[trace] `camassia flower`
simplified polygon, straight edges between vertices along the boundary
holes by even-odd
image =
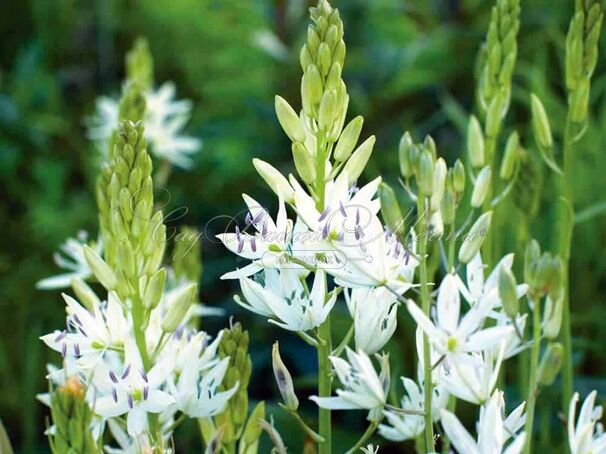
[[[169,388],[179,410],[193,418],[214,416],[222,410],[229,399],[237,390],[237,385],[226,391],[216,392],[221,384],[229,363],[229,357],[219,361],[216,357],[216,351],[221,338],[221,334],[209,345],[205,348],[206,333],[198,333],[193,336],[177,351],[168,347],[167,355],[175,354],[176,362],[174,371],[178,377],[176,384],[172,376],[168,380]]]
[[[597,395],[597,391],[592,391],[586,398],[583,403],[580,410],[578,419],[575,426],[576,412],[576,407],[579,400],[579,394],[575,393],[570,402],[568,418],[568,435],[570,450],[572,454],[589,454],[606,453],[606,435],[600,422],[603,410],[601,406],[595,406],[595,402]]]
[[[344,294],[350,313],[354,321],[354,328],[356,349],[361,350],[368,354],[377,353],[389,340],[395,331],[397,323],[397,296],[382,286],[378,288],[363,288],[345,289]]]
[[[122,348],[125,340],[129,335],[131,323],[124,315],[122,304],[114,292],[109,292],[107,303],[102,308],[95,306],[94,311],[90,312],[82,306],[73,298],[65,294],[62,295],[66,303],[67,321],[67,328],[62,331],[56,331],[41,338],[50,348],[61,353],[65,359],[76,361],[79,367],[85,369],[92,369],[109,348]]]
[[[245,302],[236,296],[236,302],[247,309],[260,315],[270,317],[269,321],[285,329],[292,331],[307,331],[322,325],[335,303],[337,295],[335,291],[331,292],[326,300],[325,294],[326,284],[326,275],[322,270],[318,270],[315,274],[311,290],[308,294],[306,289],[301,280],[300,272],[289,269],[278,270],[274,269],[265,269],[264,274],[264,286],[252,279],[244,277],[240,278],[240,283]]]
[[[520,454],[524,446],[525,433],[514,435],[523,424],[525,419],[521,414],[523,410],[524,404],[520,405],[507,419],[503,420],[503,410],[504,404],[502,392],[496,391],[480,412],[480,416],[477,426],[478,438],[476,442],[454,414],[446,410],[441,410],[441,422],[446,434],[458,452],[469,454]],[[506,442],[510,437],[514,437],[513,441],[504,449]]]
[[[358,409],[369,410],[368,420],[379,420],[383,409],[386,404],[387,394],[389,387],[389,363],[386,356],[379,356],[381,371],[378,375],[369,357],[362,351],[355,352],[346,347],[347,361],[338,357],[331,356],[330,359],[343,388],[336,390],[337,397],[325,397],[311,396],[310,399],[314,401],[322,408],[334,410],[347,410]]]
[[[484,279],[484,271],[485,267],[479,251],[466,267],[466,285],[458,275],[456,275],[459,291],[466,301],[472,305],[482,301],[489,301],[485,304],[490,304],[492,309],[500,307],[501,305],[498,292],[498,278],[501,268],[511,270],[514,258],[514,254],[507,254],[500,260],[486,279]],[[519,299],[526,294],[528,288],[527,284],[519,284],[515,290]]]
[[[401,400],[401,409],[409,412],[407,414],[386,410],[384,415],[388,423],[379,425],[379,433],[385,438],[392,441],[402,441],[415,438],[423,432],[425,427],[423,414],[424,412],[424,394],[422,381],[418,384],[411,378],[401,377],[406,393]],[[432,418],[434,422],[438,421],[440,417],[440,410],[447,406],[449,393],[442,387],[438,386],[433,388],[432,409]],[[411,414],[417,412],[420,414]]]
[[[279,259],[284,257],[292,247],[293,235],[293,223],[287,216],[284,201],[280,197],[278,213],[275,222],[264,208],[256,201],[244,193],[243,198],[249,210],[246,216],[247,229],[253,229],[252,234],[242,230],[236,225],[234,233],[225,233],[217,235],[218,239],[232,252],[246,259],[252,260],[253,262],[238,270],[224,274],[220,279],[235,279],[250,276],[265,268],[280,268],[283,264]],[[291,268],[297,268],[296,264],[288,261],[287,266]]]
[[[171,82],[166,82],[156,90],[149,90],[146,94],[146,108],[145,112],[146,138],[150,144],[151,153],[156,156],[182,168],[187,169],[192,166],[192,155],[199,150],[202,144],[199,139],[181,134],[182,130],[190,118],[191,104],[190,100],[175,100],[175,85]],[[100,151],[107,154],[109,145],[109,141],[119,124],[119,104],[118,100],[105,96],[97,98],[95,114],[86,119],[88,130],[88,138],[95,142]]]
[[[480,405],[489,399],[497,382],[499,371],[503,360],[505,348],[505,341],[503,341],[498,349],[491,349],[485,350],[480,353],[460,354],[453,357],[444,365],[446,371],[441,380],[442,385],[452,394],[458,398],[468,402]]]
[[[108,390],[101,389],[101,391],[107,391],[95,400],[95,412],[104,417],[109,418],[127,414],[127,430],[132,437],[147,431],[147,413],[160,413],[166,410],[175,403],[175,399],[167,392],[162,389],[172,369],[162,362],[156,362],[149,371],[145,371],[139,352],[133,339],[129,339],[125,344],[125,362],[122,370],[109,370],[108,375],[111,385]]]
[[[53,256],[55,262],[59,267],[68,271],[68,272],[42,279],[36,283],[36,287],[40,289],[53,289],[69,287],[74,279],[78,278],[84,280],[86,280],[92,277],[92,272],[84,256],[83,246],[88,244],[98,255],[101,255],[103,247],[102,243],[99,238],[98,242],[88,243],[88,233],[85,231],[80,231],[76,238],[69,238],[62,244],[57,252]]]
[[[437,306],[435,316],[436,322],[432,322],[412,300],[407,300],[407,307],[410,314],[428,337],[431,344],[441,355],[455,355],[461,353],[482,351],[498,343],[515,329],[510,325],[498,326],[482,329],[484,321],[492,307],[491,299],[483,299],[473,306],[464,316],[460,318],[461,303],[455,275],[449,273],[443,280],[438,291]]]

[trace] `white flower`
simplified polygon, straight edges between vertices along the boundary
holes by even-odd
[[[457,281],[459,290],[467,302],[473,305],[481,301],[490,305],[491,309],[502,307],[498,292],[498,278],[501,267],[510,270],[513,264],[514,254],[507,254],[499,261],[490,274],[487,279],[484,279],[484,269],[487,267],[483,264],[480,252],[478,252],[474,258],[467,264],[466,268],[467,284],[465,284],[457,274]],[[519,299],[526,294],[528,288],[527,284],[519,284],[515,290]]]
[[[501,392],[497,391],[481,410],[477,426],[478,438],[476,442],[454,414],[446,410],[441,410],[441,419],[444,430],[458,452],[466,454],[519,454],[524,446],[525,434],[522,433],[515,437],[512,443],[503,451],[504,446],[507,441],[521,426],[520,421],[524,421],[519,415],[523,409],[523,404],[511,414],[515,417],[504,421],[502,416],[504,403]]]
[[[354,320],[354,328],[356,349],[361,350],[368,354],[377,353],[389,340],[395,331],[397,323],[397,297],[383,286],[379,288],[356,288],[344,291],[345,298],[351,315]]]
[[[59,267],[69,271],[65,273],[43,279],[37,282],[36,287],[39,289],[53,289],[69,287],[75,278],[79,278],[85,280],[93,276],[92,272],[84,256],[83,246],[87,244],[100,256],[102,253],[102,243],[99,239],[96,243],[88,243],[88,233],[85,231],[80,231],[76,238],[69,238],[60,246],[59,251],[55,252],[53,256],[55,262]]]
[[[343,388],[336,390],[337,397],[325,397],[311,396],[310,399],[316,402],[319,407],[334,410],[341,410],[362,409],[369,410],[369,419],[377,420],[385,405],[389,386],[389,364],[386,356],[379,357],[381,364],[381,371],[380,376],[375,370],[369,357],[362,350],[357,353],[346,347],[348,362],[338,357],[331,356],[330,359]]]
[[[246,217],[247,229],[255,229],[252,233],[243,232],[236,224],[235,233],[225,233],[217,235],[218,239],[232,252],[253,262],[241,269],[224,274],[220,279],[235,279],[252,275],[265,268],[281,268],[280,259],[292,249],[291,242],[293,238],[293,225],[292,220],[288,219],[283,199],[279,198],[279,208],[275,222],[264,208],[256,201],[244,193],[243,198],[249,210]],[[295,264],[290,263],[286,264],[292,268],[297,268]]]
[[[139,352],[132,338],[125,343],[125,362],[124,369],[120,371],[110,370],[107,375],[112,384],[109,392],[103,394],[95,400],[94,411],[99,415],[109,418],[127,414],[127,430],[129,435],[136,436],[146,431],[147,427],[147,413],[161,413],[176,403],[175,399],[168,393],[161,389],[171,371],[164,362],[156,362],[148,372],[144,369]]]
[[[596,391],[592,391],[586,398],[581,407],[578,419],[575,427],[576,411],[576,407],[579,400],[579,393],[574,393],[569,406],[568,422],[568,435],[570,450],[572,454],[593,454],[606,453],[606,434],[604,433],[602,424],[598,422],[602,416],[602,406],[595,406],[595,402],[597,394]]]
[[[419,327],[424,331],[433,347],[442,355],[448,355],[479,351],[492,347],[499,342],[513,331],[513,327],[508,325],[481,329],[484,321],[491,308],[491,300],[483,299],[472,307],[461,319],[460,315],[461,305],[456,276],[449,273],[443,280],[439,288],[435,318],[435,325],[412,300],[407,300],[407,307],[410,314],[415,320]]]
[[[207,337],[206,333],[197,333],[178,351],[175,371],[178,378],[176,385],[171,377],[169,381],[169,388],[176,401],[178,409],[192,418],[207,417],[213,416],[222,411],[226,403],[238,389],[238,384],[225,392],[217,392],[229,364],[229,358],[225,358],[219,362],[216,358],[216,351],[221,338],[221,334],[202,352]]]
[[[401,398],[401,409],[411,412],[419,412],[422,414],[409,414],[392,411],[385,411],[384,415],[390,425],[384,424],[379,425],[379,433],[385,438],[392,441],[402,441],[415,438],[423,432],[425,427],[423,414],[424,410],[424,391],[422,381],[418,384],[414,381],[405,377],[401,377],[407,394]],[[432,405],[432,418],[435,423],[440,418],[440,410],[446,407],[449,395],[447,391],[439,386],[433,388]]]
[[[298,215],[312,231],[332,233],[337,237],[342,229],[352,229],[355,225],[355,216],[358,210],[364,211],[364,217],[376,215],[380,208],[380,199],[373,199],[381,181],[380,176],[360,189],[349,187],[347,173],[341,173],[335,181],[327,181],[325,188],[325,209],[321,213],[317,210],[314,198],[309,195],[295,179],[291,178],[291,183],[294,189],[295,207]]]
[[[171,82],[166,82],[156,90],[151,90],[146,93],[145,136],[149,143],[152,154],[186,170],[192,166],[192,155],[202,146],[199,139],[181,134],[183,128],[189,120],[191,111],[191,102],[187,100],[175,100],[175,85]],[[99,97],[96,102],[96,114],[86,119],[89,139],[93,140],[104,154],[108,153],[109,141],[119,122],[119,101],[108,97]]]
[[[270,317],[269,321],[285,329],[292,331],[308,331],[321,325],[326,319],[335,303],[337,295],[335,291],[331,292],[326,301],[326,275],[322,270],[318,270],[315,274],[311,291],[308,295],[297,271],[286,269],[282,270],[268,269],[264,271],[265,287],[249,278],[244,277],[240,278],[241,288],[246,302],[242,301],[239,297],[235,297],[236,302],[247,309],[260,315]]]
[[[114,292],[110,292],[106,304],[102,308],[95,306],[93,314],[79,304],[75,299],[65,294],[62,295],[66,303],[67,321],[67,329],[63,331],[56,331],[41,338],[50,348],[61,353],[66,360],[74,360],[82,369],[92,369],[110,347],[122,348],[125,339],[130,331],[130,322],[124,315],[122,304]]]
[[[446,371],[440,381],[447,390],[458,398],[476,404],[481,404],[489,399],[496,384],[505,349],[505,345],[503,341],[499,349],[492,349],[486,350],[480,353],[462,354],[451,357],[443,366]]]
[[[343,230],[336,238],[329,237],[331,246],[337,253],[337,258],[343,258],[343,266],[326,266],[326,271],[334,276],[337,284],[346,287],[378,287],[383,286],[400,295],[413,286],[412,282],[415,268],[418,264],[418,260],[415,255],[414,240],[410,248],[403,246],[395,235],[388,229],[384,229],[380,220],[368,210],[356,210],[355,214],[347,216],[352,224]]]
[[[369,444],[365,447],[360,448],[361,451],[365,454],[378,454],[379,450],[379,446],[377,444],[376,448],[373,444]]]

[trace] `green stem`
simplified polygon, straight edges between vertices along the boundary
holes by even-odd
[[[422,308],[424,313],[428,318],[430,315],[430,299],[428,282],[427,259],[427,236],[425,232],[427,220],[426,217],[426,206],[424,194],[420,191],[417,202],[419,221],[419,233],[420,279]],[[423,338],[424,390],[424,403],[425,435],[426,452],[434,452],[434,445],[433,441],[434,437],[432,415],[431,416],[433,390],[432,377],[430,349],[428,336],[424,333]]]
[[[533,310],[533,343],[531,353],[530,372],[528,386],[528,393],[526,402],[527,416],[525,428],[526,438],[524,452],[526,454],[530,454],[531,450],[533,429],[534,418],[536,399],[538,392],[537,373],[539,357],[541,330],[540,299],[536,298],[532,298]]]
[[[320,397],[329,397],[332,391],[331,386],[331,365],[329,357],[332,350],[330,314],[324,323],[319,327],[318,331],[319,337],[325,341],[319,343],[317,348],[318,360],[318,393]],[[317,196],[316,207],[319,212],[323,212],[325,203],[325,175],[327,151],[327,147],[322,131],[317,135],[316,172],[315,190]],[[319,434],[325,440],[319,446],[318,454],[331,454],[332,449],[331,442],[331,412],[329,409],[319,408]]]
[[[305,432],[314,442],[319,443],[323,443],[325,440],[317,433],[307,425],[301,417],[296,410],[289,410],[285,407],[283,407],[295,420]]]
[[[492,176],[490,185],[483,203],[483,212],[491,211],[491,203],[497,179],[496,177],[497,173],[495,168],[496,158],[495,156],[496,152],[497,135],[494,137],[487,136],[485,142],[485,153],[486,159],[491,169]],[[488,236],[484,242],[482,251],[483,261],[490,266],[493,265],[493,250],[494,242],[498,240],[497,230],[494,228],[489,229]],[[495,223],[494,220],[496,209],[493,209],[493,227]]]
[[[572,123],[569,110],[566,121],[564,143],[563,177],[561,183],[561,195],[562,199],[559,220],[559,244],[558,250],[564,263],[564,272],[563,287],[564,293],[561,334],[564,351],[562,374],[563,383],[562,390],[562,409],[566,413],[573,391],[573,376],[570,307],[569,271],[570,265],[570,256],[574,216],[572,183],[573,163],[574,153],[573,155]]]
[[[353,454],[359,451],[359,450],[368,440],[374,433],[378,426],[378,422],[373,421],[357,442],[350,450],[348,450],[346,454]]]

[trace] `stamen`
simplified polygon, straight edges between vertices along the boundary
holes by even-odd
[[[149,387],[147,386],[145,386],[143,390],[143,396],[144,400],[147,400],[149,393]]]
[[[125,370],[121,378],[123,379],[123,380],[127,378],[130,372],[131,366],[129,363]]]
[[[253,252],[256,252],[256,241],[255,237],[252,237],[251,240],[251,247]]]
[[[79,344],[77,343],[75,343],[73,347],[75,356],[78,357],[80,356],[80,351]]]
[[[67,353],[67,344],[65,343],[63,343],[61,353],[62,357],[65,358]]]
[[[330,207],[326,207],[322,213],[319,219],[318,218],[318,222],[321,222],[327,217],[331,210],[330,211]]]
[[[344,206],[342,202],[340,200],[339,202],[339,208],[343,217],[347,217],[347,214]]]
[[[323,228],[322,233],[322,239],[327,239],[327,238],[329,234],[329,225],[327,222]]]
[[[146,373],[144,369],[142,367],[140,370],[140,374],[143,380],[147,383],[148,383],[148,378]]]
[[[250,212],[247,212],[245,219],[245,222],[247,226],[251,225],[253,223],[252,216]]]
[[[113,386],[112,388],[112,396],[115,403],[117,403],[118,402],[118,398],[116,389]]]
[[[133,402],[132,395],[130,394],[127,395],[127,400],[129,408],[132,409],[133,409]]]
[[[109,375],[110,379],[112,382],[117,384],[118,382],[118,380],[116,376],[113,371],[109,371]]]
[[[67,335],[67,331],[62,331],[59,335],[58,334],[54,340],[55,343],[57,343],[63,340]]]

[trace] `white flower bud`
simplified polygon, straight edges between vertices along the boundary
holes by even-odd
[[[166,272],[165,268],[161,268],[153,274],[149,280],[145,289],[143,300],[145,307],[149,309],[154,309],[159,303],[161,299],[166,279]]]
[[[490,188],[491,180],[491,171],[490,166],[485,166],[480,172],[475,182],[471,198],[471,206],[475,208],[479,208],[483,203]]]
[[[316,173],[313,159],[303,144],[299,142],[294,142],[292,146],[292,150],[295,166],[301,178],[307,185],[314,181]]]
[[[430,200],[430,208],[432,212],[434,212],[440,209],[441,204],[444,193],[447,172],[447,168],[446,163],[443,158],[439,158],[436,162],[434,167],[433,188],[433,193]]]
[[[363,124],[363,116],[358,116],[352,120],[345,128],[341,134],[334,151],[334,157],[336,161],[343,162],[347,160],[351,154],[358,140]]]
[[[294,190],[287,180],[279,171],[269,164],[259,159],[255,158],[253,162],[254,167],[263,179],[274,192],[278,196],[283,198],[286,203],[294,203]]]
[[[347,173],[348,177],[348,185],[353,184],[361,174],[365,167],[372,153],[375,140],[375,136],[371,136],[359,146],[349,159],[345,165],[343,171]]]
[[[272,363],[274,375],[279,390],[287,410],[296,411],[299,405],[299,401],[295,393],[293,381],[290,373],[283,362],[280,355],[278,342],[274,342],[272,350]]]
[[[531,99],[532,121],[535,139],[540,146],[546,148],[551,148],[553,144],[553,140],[549,121],[544,107],[537,95],[531,94]]]
[[[473,114],[470,118],[468,125],[467,138],[467,149],[471,165],[474,167],[482,167],[485,162],[484,139],[481,126],[477,118]]]
[[[459,250],[458,257],[460,263],[467,264],[472,260],[479,251],[482,245],[490,227],[492,214],[492,211],[488,211],[478,218],[470,229]]]
[[[296,113],[286,100],[279,96],[275,96],[275,109],[280,124],[287,135],[293,142],[303,142],[305,139],[305,133],[301,121]]]
[[[83,245],[83,252],[86,260],[94,275],[104,287],[108,290],[114,289],[118,282],[114,273],[108,264],[92,249],[88,245]]]
[[[178,293],[161,322],[161,327],[164,332],[170,333],[176,330],[179,325],[181,324],[197,294],[197,284],[191,284]]]

